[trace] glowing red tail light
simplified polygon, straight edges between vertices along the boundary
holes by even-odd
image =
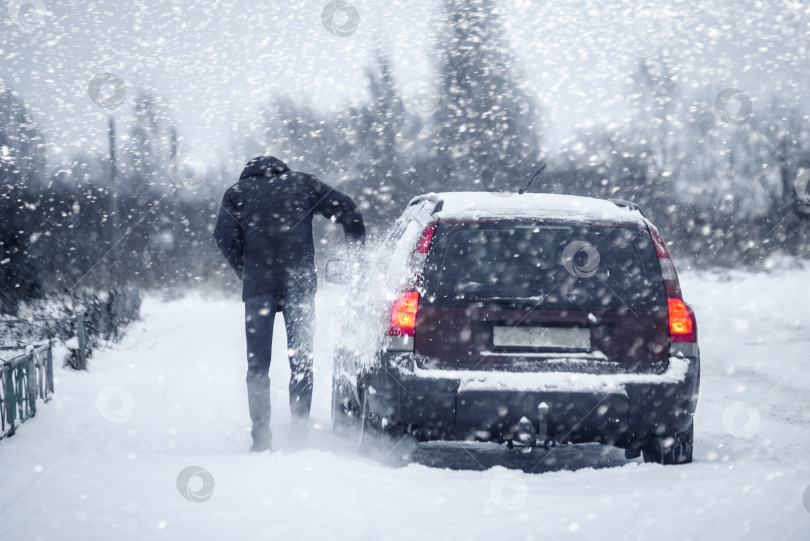
[[[694,313],[682,300],[682,294],[677,274],[666,245],[655,227],[648,222],[647,224],[658,258],[668,300],[668,307],[670,342],[678,342],[697,343],[697,328]]]
[[[415,325],[419,294],[416,292],[405,292],[394,302],[391,313],[389,335],[394,336],[414,336]]]
[[[419,294],[413,290],[402,294],[394,303],[392,308],[388,335],[393,336],[414,336],[416,316],[418,306]],[[411,257],[410,264],[414,270],[414,274],[410,287],[417,290],[421,285],[423,269],[436,228],[438,223],[434,222],[427,225],[422,233]]]
[[[669,298],[668,301],[670,334],[672,342],[697,342],[695,319],[692,311],[680,298]]]

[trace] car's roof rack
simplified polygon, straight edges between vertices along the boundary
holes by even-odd
[[[609,201],[619,207],[626,208],[629,210],[637,211],[643,215],[643,213],[641,209],[636,203],[629,201],[621,199],[609,199]]]

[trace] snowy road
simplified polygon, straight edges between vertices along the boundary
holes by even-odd
[[[143,316],[121,345],[94,356],[89,374],[56,369],[56,397],[13,437],[0,443],[0,539],[116,540],[167,539],[257,540],[356,539],[725,539],[810,540],[810,513],[801,500],[810,482],[810,273],[792,270],[764,276],[738,275],[722,283],[713,275],[683,274],[684,294],[697,310],[703,363],[702,386],[696,422],[695,463],[677,468],[624,460],[623,452],[595,445],[563,447],[524,455],[495,445],[432,445],[423,447],[409,466],[396,470],[359,455],[329,432],[329,319],[337,317],[329,290],[319,296],[316,388],[310,449],[294,452],[286,448],[288,366],[276,360],[272,368],[275,453],[257,456],[247,454],[249,440],[244,383],[242,304],[194,297],[168,303],[146,301]],[[187,501],[178,490],[178,476],[191,465],[210,472],[190,478],[191,492],[213,491],[205,502]],[[283,335],[277,334],[276,351],[283,352]]]

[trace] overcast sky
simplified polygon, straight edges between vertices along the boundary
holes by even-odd
[[[230,158],[232,134],[257,117],[257,112],[276,94],[289,93],[327,110],[366,100],[363,68],[371,61],[375,43],[382,42],[391,50],[398,84],[406,95],[434,75],[431,49],[439,0],[399,1],[351,1],[360,19],[356,31],[342,38],[329,33],[320,21],[325,0],[273,1],[148,0],[141,2],[65,0],[5,0],[8,9],[0,12],[0,77],[10,84],[33,110],[57,160],[80,150],[101,151],[107,112],[89,99],[88,82],[100,72],[112,72],[127,84],[127,101],[114,113],[123,126],[131,120],[131,99],[140,87],[151,88],[180,125],[183,150],[211,160]],[[542,107],[544,125],[551,127],[545,146],[551,147],[580,127],[608,122],[625,122],[628,112],[623,102],[640,56],[667,54],[678,70],[680,81],[691,92],[707,96],[706,107],[712,108],[711,97],[728,87],[740,88],[754,100],[755,113],[773,91],[808,110],[810,71],[806,52],[810,38],[810,8],[806,2],[738,0],[687,1],[640,4],[631,0],[568,0],[550,1],[500,0],[505,27],[528,89]]]

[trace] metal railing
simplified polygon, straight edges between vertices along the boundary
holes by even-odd
[[[4,318],[0,313],[0,346],[31,343],[46,339],[59,340],[65,344],[70,351],[65,360],[65,365],[78,370],[86,370],[88,362],[93,350],[101,340],[118,341],[125,335],[127,325],[139,318],[141,301],[139,289],[135,285],[99,293],[89,293],[78,295],[66,303],[63,299],[62,306],[39,308],[40,313],[25,319],[17,318]],[[43,310],[51,313],[41,314]]]
[[[85,310],[79,310],[74,317],[55,318],[51,317],[41,317],[33,319],[0,319],[0,326],[11,327],[16,325],[31,326],[35,326],[43,322],[55,324],[64,323],[69,323],[74,332],[75,340],[64,340],[64,342],[71,351],[75,358],[73,367],[79,370],[87,370],[87,359],[90,353],[90,346],[87,338]],[[58,339],[58,333],[51,328],[46,328],[43,337],[49,340]],[[0,347],[0,351],[7,350],[23,349],[28,346],[14,346],[10,347]]]
[[[7,360],[0,360],[0,439],[14,434],[18,425],[35,416],[38,398],[47,403],[51,398],[54,390],[53,375],[53,357],[50,339],[49,341],[33,345],[17,347],[5,347],[0,349],[7,352],[25,348],[26,352]]]

